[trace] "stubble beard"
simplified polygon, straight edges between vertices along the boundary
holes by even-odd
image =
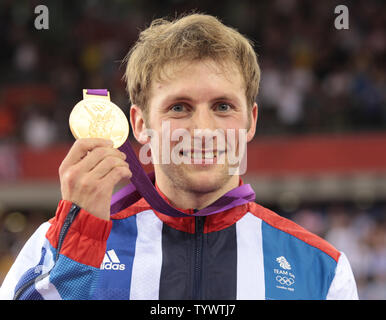
[[[228,174],[228,170],[226,165],[215,165],[220,167],[215,170],[211,169],[206,170],[203,172],[197,172],[193,170],[189,172],[189,165],[184,164],[176,165],[171,163],[167,165],[160,164],[158,167],[167,178],[172,186],[177,190],[183,191],[189,193],[198,195],[203,194],[213,193],[219,190],[228,183],[232,176]],[[195,178],[191,176],[195,174]]]

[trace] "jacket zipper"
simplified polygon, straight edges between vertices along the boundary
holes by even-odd
[[[60,250],[63,243],[65,237],[72,223],[78,214],[81,208],[73,204],[70,209],[66,217],[60,232],[59,237],[55,259],[54,264],[58,259]],[[32,279],[20,287],[15,293],[13,300],[19,300],[20,296],[32,285],[36,282],[37,282],[47,277],[52,269],[47,272],[47,273],[39,275],[35,278]]]
[[[202,287],[202,282],[203,248],[204,226],[205,220],[205,216],[195,216],[195,235],[194,266],[193,289],[193,300],[198,300],[202,299],[202,293],[201,295]]]
[[[60,232],[59,237],[57,248],[57,249],[55,260],[55,264],[59,257],[59,253],[63,243],[65,237],[71,225],[81,209],[81,208],[74,204],[73,204],[70,209],[69,213],[67,215]]]

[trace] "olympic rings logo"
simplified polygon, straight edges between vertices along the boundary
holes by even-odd
[[[276,282],[277,280],[280,284],[290,286],[293,284],[294,284],[295,280],[292,278],[283,277],[279,275],[277,276],[276,277]]]

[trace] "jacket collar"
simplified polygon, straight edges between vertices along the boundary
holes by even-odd
[[[195,233],[195,226],[196,218],[201,218],[196,216],[188,217],[172,217],[159,212],[153,209],[144,198],[142,198],[131,206],[115,214],[111,215],[111,219],[116,220],[123,219],[146,210],[153,210],[154,212],[160,220],[169,226],[177,230],[193,234]],[[204,233],[219,231],[228,227],[235,223],[249,211],[249,204],[245,204],[214,214],[205,217],[204,229]],[[174,207],[166,196],[162,192],[155,182],[155,186],[158,192],[164,200]],[[187,214],[193,214],[195,209],[187,209],[175,208]],[[239,180],[239,185],[243,184],[241,177]]]
[[[241,218],[248,210],[248,205],[242,205],[216,214],[210,215],[205,217],[204,233],[207,233],[221,230],[231,225]],[[195,233],[195,226],[196,218],[201,218],[196,216],[188,217],[172,217],[161,213],[155,210],[153,210],[158,217],[165,223],[171,227],[178,230],[190,233]],[[161,196],[168,204],[172,205],[170,201],[162,192],[158,186],[155,182],[155,186],[158,192]],[[181,211],[188,214],[193,214],[196,210],[192,208],[188,209],[175,208]],[[239,186],[244,184],[241,178],[239,178]]]

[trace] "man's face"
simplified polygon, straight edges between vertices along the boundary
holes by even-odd
[[[197,193],[205,193],[217,190],[233,179],[238,183],[238,176],[230,174],[230,165],[228,159],[228,153],[232,152],[237,155],[239,150],[239,129],[249,129],[245,140],[250,141],[253,137],[255,130],[257,114],[257,108],[256,103],[248,113],[244,84],[241,74],[232,63],[225,71],[217,64],[210,60],[175,64],[174,66],[167,67],[167,80],[152,83],[146,118],[144,122],[144,127],[156,131],[160,138],[157,143],[160,163],[154,165],[157,179],[166,179],[176,188]],[[190,140],[182,138],[173,142],[170,138],[175,132],[183,132],[190,134]],[[206,129],[205,137],[212,141],[212,144],[205,142],[205,138],[197,134],[199,129]],[[227,134],[230,130],[234,132],[233,146],[231,146]],[[170,151],[172,157],[166,157],[161,153]],[[162,163],[162,159],[172,159],[167,163]],[[175,156],[180,159],[179,163],[174,163]],[[222,138],[216,134],[223,132]],[[190,145],[185,145],[188,140]]]

